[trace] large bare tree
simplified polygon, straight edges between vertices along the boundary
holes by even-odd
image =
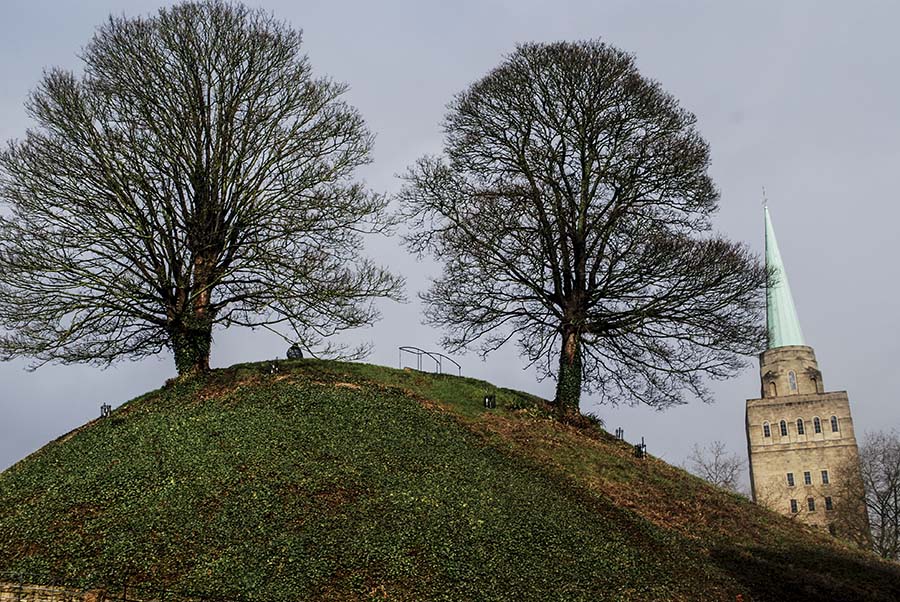
[[[342,100],[345,86],[314,75],[301,48],[301,34],[268,14],[225,1],[184,2],[145,18],[110,17],[83,51],[83,76],[58,69],[47,71],[26,105],[36,125],[21,141],[11,142],[0,158],[0,197],[8,209],[0,220],[0,325],[9,332],[0,336],[2,357],[31,356],[38,365],[49,361],[110,363],[121,357],[140,357],[172,348],[179,374],[208,370],[213,326],[269,326],[308,347],[341,351],[323,340],[338,331],[371,323],[378,316],[373,299],[400,296],[401,280],[361,256],[362,235],[391,227],[385,199],[352,180],[355,168],[369,161],[372,138],[358,112]]]
[[[717,208],[718,194],[707,172],[710,150],[695,128],[695,119],[655,82],[640,75],[631,55],[599,42],[523,44],[499,66],[452,100],[444,122],[444,157],[425,157],[407,172],[401,198],[411,222],[407,243],[416,253],[432,253],[444,266],[443,274],[424,295],[428,322],[446,329],[445,346],[458,350],[480,341],[481,353],[489,353],[515,337],[526,358],[557,379],[556,400],[562,410],[577,410],[582,389],[599,391],[604,401],[642,402],[658,407],[683,402],[684,390],[708,400],[703,377],[725,378],[744,365],[741,355],[756,352],[764,339],[760,316],[766,271],[746,248],[710,233],[710,217]]]

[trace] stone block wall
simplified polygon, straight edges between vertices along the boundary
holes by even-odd
[[[754,500],[779,513],[794,517],[808,524],[827,528],[832,522],[832,509],[826,509],[826,497],[830,498],[834,509],[841,503],[841,495],[846,489],[848,467],[858,466],[857,447],[847,392],[840,391],[825,393],[809,393],[770,398],[747,400],[746,422],[752,487]],[[811,472],[811,484],[805,484],[804,472]],[[832,416],[837,418],[838,431],[832,431]],[[821,432],[815,433],[815,418],[820,420]],[[829,483],[823,483],[822,471],[828,471]],[[808,508],[808,498],[814,498],[814,511]],[[787,434],[782,436],[781,420],[785,421]],[[797,512],[792,512],[791,499],[797,502]],[[793,475],[794,484],[790,485],[787,480],[788,473]],[[799,432],[798,419],[803,421],[803,434]],[[765,436],[767,424],[769,436]]]

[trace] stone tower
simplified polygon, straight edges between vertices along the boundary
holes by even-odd
[[[814,351],[805,343],[767,207],[765,213],[766,247],[766,263],[772,274],[767,291],[767,319],[768,339],[767,350],[760,355],[761,398],[746,400],[746,423],[752,493],[754,501],[809,524],[835,531],[836,513],[848,491],[848,483],[858,483],[859,469],[856,441],[847,391],[826,392]]]

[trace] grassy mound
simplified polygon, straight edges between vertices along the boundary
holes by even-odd
[[[550,418],[540,399],[473,380],[356,364],[303,360],[278,363],[279,371],[271,374],[269,363],[220,369],[201,381],[174,384],[131,401],[112,414],[55,441],[0,475],[0,573],[25,575],[34,582],[120,588],[123,581],[234,598],[266,600],[731,600],[900,600],[900,569],[757,507],[655,459],[635,460],[628,447],[589,422],[568,426]],[[497,410],[485,411],[480,405],[485,392],[497,395]]]

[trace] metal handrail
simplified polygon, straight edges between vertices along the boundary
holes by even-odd
[[[403,369],[403,352],[410,353],[417,356],[417,369],[422,371],[422,356],[429,356],[435,363],[435,372],[439,374],[443,374],[443,364],[442,360],[447,360],[456,366],[458,371],[458,376],[461,376],[461,368],[460,364],[451,358],[441,353],[429,351],[413,346],[399,346],[399,367]]]
[[[430,354],[438,356],[439,358],[446,359],[457,367],[458,371],[458,376],[461,376],[461,365],[451,358],[441,353],[437,352],[430,352]],[[438,366],[440,370],[443,366]]]

